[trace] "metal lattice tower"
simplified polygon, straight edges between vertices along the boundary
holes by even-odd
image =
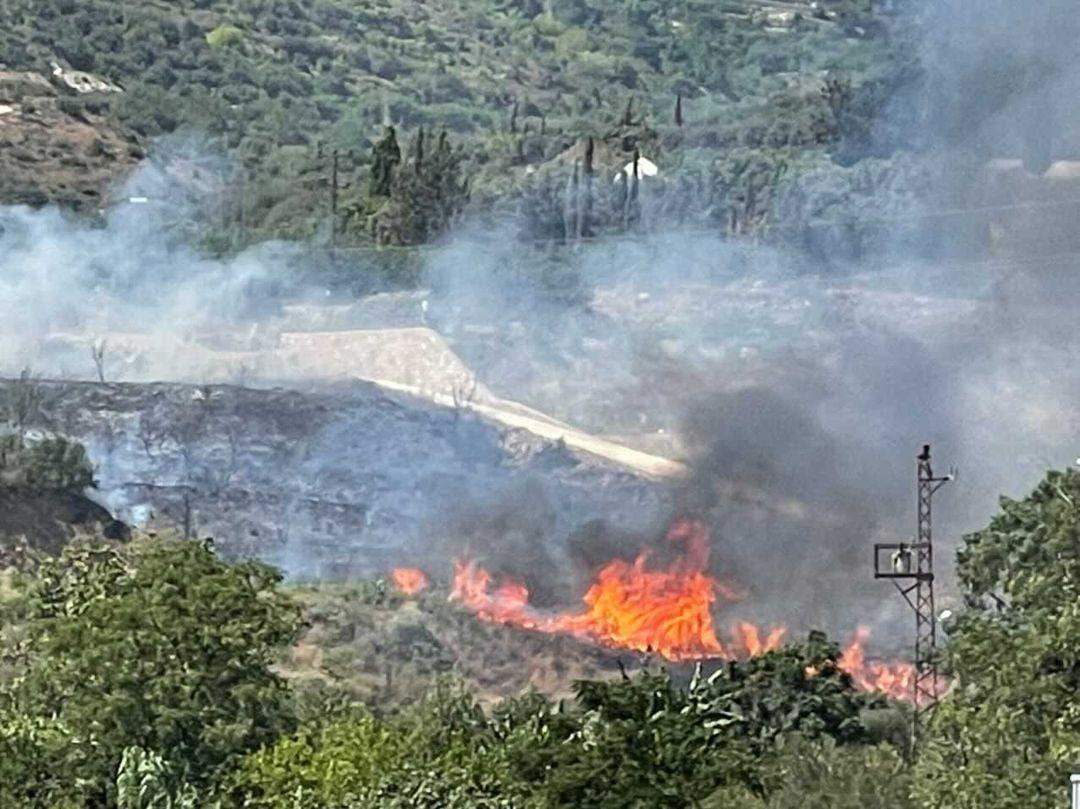
[[[924,446],[917,460],[917,538],[913,544],[875,544],[875,577],[892,579],[898,590],[915,612],[916,626],[914,655],[912,744],[916,744],[923,718],[936,702],[938,693],[938,680],[936,646],[936,615],[934,597],[932,510],[933,495],[947,482],[955,479],[955,469],[943,477],[935,477],[932,470],[929,444]],[[882,552],[889,552],[887,565],[882,567]],[[901,581],[914,582],[903,586]]]

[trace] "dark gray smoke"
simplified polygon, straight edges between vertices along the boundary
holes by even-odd
[[[946,263],[898,259],[839,278],[806,272],[806,257],[774,251],[742,251],[699,236],[668,235],[580,248],[559,267],[574,283],[548,287],[513,275],[511,249],[461,245],[433,264],[433,315],[495,388],[590,428],[663,447],[689,460],[692,478],[677,489],[671,517],[702,516],[714,527],[713,570],[746,584],[748,616],[846,631],[856,623],[906,621],[905,607],[889,586],[871,580],[871,543],[911,539],[915,530],[915,457],[923,443],[932,442],[938,469],[959,465],[961,477],[939,494],[936,514],[941,582],[949,599],[951,554],[963,533],[986,524],[1000,495],[1023,496],[1048,468],[1069,465],[1077,455],[1078,349],[1073,321],[1080,298],[1076,269],[1080,250],[1054,205],[1080,194],[1066,161],[1080,156],[1080,69],[1074,57],[1077,21],[1069,4],[965,3],[947,0],[923,8],[917,80],[901,91],[919,94],[885,105],[885,115],[920,113],[912,158],[933,171],[935,181],[915,223],[904,223],[903,243],[933,242]],[[594,523],[565,540],[581,570],[657,539],[656,527],[634,538]],[[553,299],[552,287],[585,296],[583,305]],[[501,352],[472,334],[497,334]],[[891,132],[905,122],[882,121]]]

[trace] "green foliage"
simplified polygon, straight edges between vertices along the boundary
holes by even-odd
[[[363,711],[308,725],[295,735],[246,758],[233,782],[235,795],[255,806],[287,808],[296,797],[313,807],[392,806],[680,807],[706,798],[719,788],[740,789],[748,796],[792,793],[802,782],[813,782],[821,795],[841,788],[870,801],[907,793],[902,759],[883,748],[848,756],[847,747],[871,742],[861,712],[885,704],[881,697],[857,693],[835,664],[839,650],[816,635],[808,643],[750,661],[725,665],[706,678],[699,672],[689,684],[678,685],[667,672],[646,673],[616,681],[578,682],[574,701],[568,705],[533,694],[505,701],[485,713],[467,692],[444,682],[422,701],[393,719],[380,720]],[[809,769],[796,767],[797,751],[784,760],[785,740],[794,735],[829,742]],[[792,773],[770,774],[771,762],[778,753]],[[840,777],[842,764],[859,765],[862,770]],[[871,783],[887,773],[895,777],[888,785]]]
[[[778,185],[777,196],[771,209],[776,217],[773,226],[783,231],[786,241],[801,248],[807,256],[820,263],[839,261],[889,249],[917,252],[920,240],[925,242],[931,224],[923,220],[909,220],[905,228],[904,215],[918,207],[920,200],[927,199],[937,181],[926,165],[909,155],[901,154],[889,159],[868,158],[848,167],[820,158],[804,160],[784,174]]]
[[[698,184],[683,183],[678,167],[697,149],[719,161],[732,148],[829,154],[848,165],[869,155],[884,159],[913,139],[917,127],[890,133],[884,153],[878,151],[868,123],[910,73],[911,51],[868,9],[840,13],[841,24],[806,21],[777,35],[761,16],[736,4],[726,14],[710,3],[665,4],[660,2],[476,0],[460,3],[416,3],[405,0],[290,2],[283,0],[189,0],[152,4],[131,0],[9,0],[0,6],[0,61],[13,69],[49,70],[43,53],[111,79],[126,92],[92,103],[149,138],[176,131],[196,131],[220,140],[246,177],[231,187],[246,200],[217,243],[227,246],[273,237],[312,238],[328,232],[330,153],[334,149],[366,156],[389,122],[404,132],[448,130],[460,148],[461,176],[497,197],[513,197],[520,190],[523,162],[541,166],[581,137],[613,131],[632,96],[637,122],[660,129],[643,153],[662,166],[659,194],[684,200],[673,212],[708,210],[707,224],[728,228],[730,207],[720,174],[695,176]],[[374,231],[350,220],[345,235],[352,242],[408,245],[438,237],[455,204],[430,205],[427,183],[404,183]],[[340,189],[340,210],[367,211],[388,197],[387,172],[373,165],[368,180]],[[526,136],[523,150],[503,135],[514,103],[521,109],[516,135]],[[776,196],[763,183],[752,193],[764,209]],[[751,232],[769,219],[759,212],[734,231]],[[671,123],[671,106],[681,93],[684,126]],[[541,226],[525,236],[561,234],[563,229]],[[311,157],[299,166],[288,153],[300,147]],[[608,229],[622,230],[625,218],[612,215]],[[617,137],[623,154],[636,145]],[[822,93],[820,75],[835,77]]]
[[[168,764],[162,756],[136,747],[124,749],[116,781],[116,809],[196,809],[203,805],[196,790],[178,778],[173,767]]]
[[[830,739],[813,743],[797,735],[785,740],[779,753],[764,765],[767,800],[764,806],[770,809],[783,809],[799,805],[827,807],[831,809],[902,809],[913,806],[911,799],[912,778],[909,767],[895,747],[889,745],[842,747]]]
[[[268,668],[280,648],[295,636],[299,617],[292,603],[276,591],[280,575],[257,562],[231,565],[217,558],[210,544],[152,538],[119,548],[89,545],[71,545],[60,558],[46,561],[26,586],[28,610],[24,641],[13,651],[18,677],[0,693],[0,738],[12,748],[13,757],[3,757],[22,805],[34,806],[65,799],[82,805],[117,799],[117,788],[132,789],[132,779],[155,778],[169,788],[164,794],[182,803],[188,787],[202,788],[239,756],[292,729],[292,712],[284,683]],[[116,777],[126,754],[127,768],[118,784]]]
[[[326,722],[313,723],[292,736],[247,757],[232,779],[233,788],[245,797],[246,805],[268,809],[291,809],[298,803],[311,806],[342,806],[367,790],[383,773],[404,765],[410,752],[403,744],[403,738],[391,728],[366,712],[361,711]]]
[[[917,796],[924,807],[1002,807],[1065,805],[1068,776],[1080,758],[1080,715],[1076,695],[1080,680],[1080,545],[1077,541],[1077,526],[1080,522],[1080,473],[1073,470],[1051,473],[1028,498],[1018,501],[1002,499],[1000,512],[986,529],[967,536],[958,557],[957,571],[967,607],[951,627],[947,663],[956,683],[935,714],[927,741],[918,763]]]
[[[364,711],[352,710],[339,717],[310,724],[294,736],[247,758],[232,780],[232,791],[244,806],[288,809],[298,804],[314,807],[487,807],[522,805],[509,802],[509,795],[524,796],[510,783],[485,715],[467,693],[445,681],[394,723],[383,722]]]
[[[49,436],[33,440],[17,433],[0,434],[0,489],[30,490],[35,492],[48,491],[67,491],[79,493],[94,485],[93,468],[82,445],[62,436]]]
[[[227,24],[222,24],[217,27],[206,35],[206,39],[207,43],[211,48],[216,50],[241,44],[244,40],[244,35],[242,30],[234,26]]]
[[[374,217],[375,238],[379,244],[398,246],[423,244],[442,234],[461,211],[468,198],[468,185],[462,176],[461,155],[452,148],[445,132],[441,133],[434,145],[425,142],[425,131],[421,128],[410,149],[410,159],[393,172],[389,201]]]
[[[392,127],[387,127],[384,137],[373,146],[368,190],[369,197],[390,197],[395,168],[401,163],[401,151],[396,139],[396,130]]]

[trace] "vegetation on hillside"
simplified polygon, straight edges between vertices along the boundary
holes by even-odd
[[[417,244],[437,236],[461,204],[453,201],[430,215],[410,210],[416,199],[467,179],[473,211],[519,218],[523,236],[546,238],[619,231],[659,218],[730,233],[761,232],[775,225],[779,189],[797,186],[804,171],[832,173],[841,185],[864,187],[870,172],[849,176],[849,166],[890,157],[913,133],[871,127],[885,100],[910,79],[909,52],[868,1],[826,0],[793,14],[750,2],[715,2],[482,0],[453,4],[390,0],[360,4],[346,0],[185,0],[171,4],[115,0],[11,0],[0,11],[0,64],[48,73],[52,60],[100,75],[124,87],[124,94],[64,99],[67,105],[108,113],[149,138],[176,132],[212,137],[235,160],[236,172],[217,178],[228,203],[215,225],[244,240],[278,236],[334,238],[352,243]],[[396,200],[372,181],[372,149],[389,123],[397,127],[403,150],[424,129],[432,146],[444,130],[462,176],[424,179],[422,191],[402,188]],[[612,187],[612,178],[637,152],[658,162],[663,170],[635,211],[636,183]],[[571,227],[566,220],[567,183],[586,199],[589,221]],[[820,197],[807,216],[833,215],[840,200]],[[593,166],[581,150],[591,137]],[[330,187],[335,173],[339,188],[336,201]]]
[[[124,546],[77,544],[33,570],[6,576],[0,589],[0,805],[36,806],[473,807],[703,806],[778,809],[807,801],[838,808],[1064,806],[1068,771],[1078,752],[1075,697],[1076,527],[1080,518],[1080,472],[1051,473],[1027,500],[1002,502],[1002,511],[986,529],[967,537],[958,561],[966,608],[949,623],[948,665],[954,685],[931,719],[914,762],[907,757],[907,712],[857,689],[836,665],[839,649],[819,635],[743,663],[728,663],[687,680],[661,669],[577,682],[570,697],[557,701],[530,690],[485,706],[453,676],[454,665],[429,669],[427,697],[396,702],[346,689],[312,689],[275,664],[297,636],[302,603],[310,621],[325,621],[333,599],[312,600],[318,588],[288,594],[275,572],[261,565],[223,563],[208,543],[148,538]],[[409,610],[411,602],[377,582],[354,589],[351,609]]]

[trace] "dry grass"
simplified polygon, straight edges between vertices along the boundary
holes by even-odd
[[[421,696],[439,676],[451,675],[466,683],[483,703],[534,690],[556,698],[568,695],[574,680],[603,678],[618,675],[620,658],[629,669],[638,666],[638,655],[613,653],[566,637],[539,634],[481,622],[448,601],[446,590],[433,589],[407,600],[388,588],[381,596],[370,583],[355,585],[320,585],[294,589],[294,593],[304,606],[308,624],[299,642],[289,652],[279,671],[297,686],[327,687],[382,709],[391,709]]]

